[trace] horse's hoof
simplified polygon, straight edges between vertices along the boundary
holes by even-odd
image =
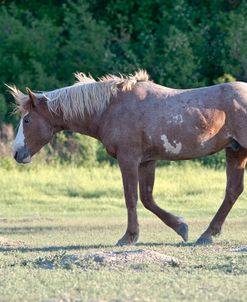
[[[209,245],[213,243],[213,241],[211,237],[201,237],[196,241],[196,245]]]
[[[179,226],[178,232],[177,233],[182,237],[185,242],[189,241],[188,240],[188,225],[186,223],[182,222]]]
[[[125,240],[121,239],[117,241],[119,242],[116,243],[116,246],[120,246],[129,245],[131,244]]]
[[[131,245],[135,244],[138,240],[139,234],[137,233],[126,233],[117,243],[116,245],[118,246]]]

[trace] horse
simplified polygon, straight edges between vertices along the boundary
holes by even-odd
[[[18,163],[29,163],[33,155],[52,139],[55,133],[64,130],[74,131],[95,138],[101,142],[109,154],[118,161],[121,172],[128,218],[126,231],[117,244],[120,245],[137,243],[139,233],[139,227],[137,213],[138,187],[141,201],[146,209],[154,214],[186,241],[188,240],[188,226],[183,219],[164,210],[155,203],[153,196],[153,189],[155,178],[155,161],[159,159],[164,160],[176,161],[193,159],[212,154],[225,148],[227,181],[224,200],[208,227],[197,240],[196,244],[208,244],[213,243],[212,237],[220,233],[223,224],[227,216],[243,189],[244,170],[247,158],[247,84],[242,82],[225,83],[212,86],[192,89],[175,89],[162,86],[151,81],[146,71],[140,70],[134,74],[126,76],[119,76],[109,75],[96,80],[91,76],[80,73],[75,74],[77,81],[73,85],[46,92],[34,92],[27,88],[25,94],[14,86],[9,86],[10,92],[16,100],[16,110],[21,112],[21,119],[13,147],[13,156]]]

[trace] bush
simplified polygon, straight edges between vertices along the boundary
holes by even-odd
[[[7,113],[7,106],[4,95],[0,94],[0,125],[4,122],[6,113]]]
[[[225,167],[226,162],[225,161],[225,153],[226,152],[222,151],[217,153],[216,154],[200,158],[195,161],[197,161],[201,163],[203,165],[211,168],[215,168],[216,169]]]
[[[226,73],[216,79],[215,81],[214,79],[214,84],[220,84],[228,82],[232,82],[237,81],[235,80],[237,79],[230,74]]]
[[[77,133],[61,132],[56,135],[51,143],[47,148],[48,157],[50,161],[64,163],[72,163],[79,166],[84,165],[95,165],[97,159],[97,155],[98,143],[95,139],[85,136],[83,136]]]
[[[106,163],[111,165],[111,166],[116,164],[117,163],[116,159],[115,159],[109,155],[106,151],[104,147],[100,142],[97,150],[97,162],[102,163]]]

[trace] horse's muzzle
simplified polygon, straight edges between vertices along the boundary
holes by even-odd
[[[31,161],[31,156],[27,147],[25,146],[20,148],[16,151],[15,151],[14,155],[14,159],[19,163],[30,163]]]

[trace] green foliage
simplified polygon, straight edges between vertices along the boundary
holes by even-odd
[[[212,168],[218,169],[219,168],[225,167],[225,154],[224,150],[213,155],[200,158],[201,159],[195,160],[201,163],[205,166]]]
[[[88,11],[88,4],[83,0],[75,1],[68,1],[63,7],[63,32],[66,37],[65,43],[62,48],[61,59],[61,71],[67,76],[76,71],[82,71],[93,74],[95,76],[99,76],[107,71],[107,59],[109,62],[109,52],[107,48],[107,40],[109,37],[108,28],[101,22],[97,22]]]
[[[3,122],[5,118],[5,116],[7,112],[7,106],[4,95],[0,94],[0,126],[2,122],[3,124]]]
[[[224,73],[223,75],[219,77],[215,80],[214,81],[215,84],[220,84],[228,82],[232,82],[236,81],[236,78],[231,75],[232,74]]]
[[[0,54],[3,59],[1,62],[1,69],[5,72],[0,74],[0,78],[1,82],[11,83],[15,83],[22,88],[29,85],[36,89],[43,87],[46,89],[51,89],[58,84],[55,71],[59,63],[55,58],[58,56],[60,34],[61,30],[54,26],[51,20],[45,17],[42,19],[37,19],[28,11],[21,10],[15,6],[11,6],[8,10],[2,6],[0,12],[0,37],[1,41]]]
[[[194,87],[206,84],[212,84],[214,80],[226,73],[231,73],[235,78],[244,77],[246,56],[245,45],[246,33],[245,16],[247,7],[245,3],[240,4],[235,1],[206,1],[202,3],[197,1],[183,0],[170,1],[150,0],[143,1],[137,0],[128,2],[119,0],[115,1],[84,0],[55,2],[46,0],[40,4],[12,1],[2,4],[0,10],[0,37],[1,41],[0,54],[3,59],[0,63],[1,70],[5,70],[0,76],[2,82],[15,83],[22,88],[30,85],[33,89],[46,90],[71,83],[72,73],[79,70],[97,76],[111,72],[120,72],[129,73],[140,67],[148,70],[154,80],[164,85],[176,87]],[[1,91],[6,91],[2,86]]]
[[[102,163],[107,163],[111,165],[111,166],[115,164],[116,164],[116,159],[115,159],[108,154],[105,149],[103,145],[101,144],[100,144],[97,150],[97,162]]]
[[[229,27],[227,31],[226,40],[226,44],[229,51],[228,56],[224,58],[224,62],[226,72],[232,73],[242,80],[247,81],[247,51],[246,47],[247,39],[247,26],[245,17],[247,13],[247,3],[243,1],[242,5],[239,8],[235,13],[231,13],[229,17]]]
[[[73,163],[80,166],[83,165],[95,165],[97,158],[97,154],[98,144],[99,144],[96,140],[86,136],[83,136],[77,133],[61,132],[56,135],[51,144],[52,148],[48,148],[48,155],[52,161],[57,161],[61,163]]]

